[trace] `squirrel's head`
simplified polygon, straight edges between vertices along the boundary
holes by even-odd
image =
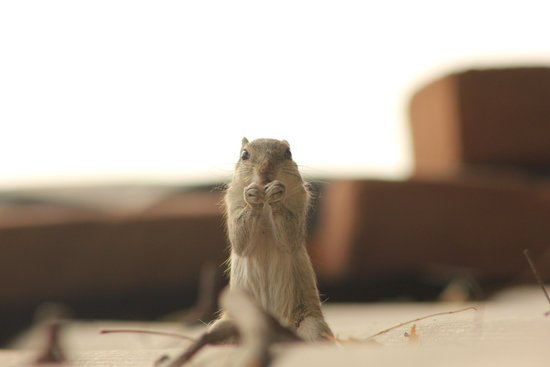
[[[301,183],[303,182],[296,164],[292,159],[292,155],[289,144],[286,140],[264,139],[257,139],[250,142],[243,137],[240,152],[240,157],[236,167],[235,178],[246,184],[253,182],[264,185],[274,180],[279,180],[288,184],[297,180]]]

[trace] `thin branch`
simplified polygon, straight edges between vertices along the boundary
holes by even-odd
[[[125,329],[106,329],[100,331],[100,334],[123,333],[141,334],[145,334],[159,336],[163,336],[175,338],[196,342],[196,339],[183,335],[175,333],[158,331],[141,330]]]
[[[209,331],[205,333],[196,341],[192,344],[182,353],[173,360],[167,359],[157,361],[158,366],[166,365],[165,362],[168,363],[166,367],[178,367],[182,366],[188,362],[204,347],[208,345],[213,345],[225,343],[232,339],[238,339],[240,335],[236,326],[232,323],[225,323],[224,327],[220,327],[214,330]]]
[[[186,325],[192,325],[203,322],[208,322],[214,319],[219,308],[218,303],[218,295],[220,292],[221,284],[220,268],[212,262],[208,262],[202,265],[200,273],[198,289],[198,300],[195,306],[180,316],[181,321]]]
[[[241,367],[258,366],[267,367],[271,360],[270,348],[272,344],[283,342],[297,342],[304,341],[288,328],[280,324],[278,320],[264,310],[245,292],[241,290],[230,290],[226,289],[220,297],[220,302],[229,317],[205,333],[172,361],[165,360],[157,362],[157,366],[180,367],[187,363],[205,346],[236,342],[240,347],[235,356],[236,360],[233,365]]]
[[[478,311],[476,307],[471,306],[469,307],[457,310],[443,312],[432,314],[401,323],[397,325],[396,325],[372,335],[365,339],[368,340],[374,338],[381,335],[398,328],[403,326],[430,318],[462,312],[469,310],[474,310]]]
[[[524,251],[523,252],[529,264],[534,276],[542,290],[545,296],[549,303],[550,303],[550,297],[545,287],[544,282],[541,277],[536,268],[530,256],[530,253],[528,249],[524,249]],[[550,311],[547,311],[545,314],[547,317],[550,313]]]
[[[43,350],[40,354],[35,360],[35,365],[63,365],[66,361],[64,354],[60,345],[60,334],[62,329],[62,325],[60,321],[57,320],[52,322],[47,326],[46,333],[46,343]]]

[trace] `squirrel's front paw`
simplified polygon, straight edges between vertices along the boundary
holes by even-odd
[[[250,205],[256,205],[263,204],[264,200],[264,190],[258,185],[254,183],[253,183],[249,185],[244,189],[244,196],[245,202],[249,204]]]
[[[271,203],[269,204],[277,203],[283,200],[286,193],[286,188],[285,184],[280,181],[276,180],[269,183],[264,187],[265,193],[265,198],[266,202]]]

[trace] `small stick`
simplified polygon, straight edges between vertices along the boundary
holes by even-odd
[[[53,321],[47,328],[47,337],[46,344],[44,349],[41,353],[35,360],[35,365],[63,365],[66,361],[62,350],[59,342],[62,325],[59,321]]]
[[[204,346],[211,345],[221,344],[233,338],[238,339],[240,335],[236,326],[232,323],[227,323],[225,326],[203,334],[199,339],[192,344],[181,354],[172,361],[170,363],[169,359],[165,359],[157,365],[161,366],[163,362],[168,362],[167,367],[180,367],[189,362]]]
[[[545,296],[549,303],[550,303],[550,296],[547,291],[545,287],[544,283],[533,262],[530,256],[530,253],[528,249],[524,249],[523,253],[527,260],[534,276],[542,290]],[[545,312],[545,317],[546,316],[550,315],[550,311],[546,311],[548,312]]]
[[[196,339],[183,335],[175,333],[158,331],[139,330],[127,329],[105,329],[100,331],[100,334],[121,333],[147,334],[150,335],[163,336],[176,338],[189,341],[196,342]]]
[[[220,283],[219,268],[211,262],[208,262],[201,266],[198,289],[198,300],[195,306],[190,309],[181,317],[181,321],[186,325],[190,325],[207,322],[214,319],[219,308],[218,303],[218,295],[220,292]]]
[[[458,310],[442,312],[429,315],[425,316],[412,320],[404,322],[381,331],[366,338],[366,340],[368,340],[374,338],[378,336],[386,333],[397,328],[413,323],[427,319],[439,316],[453,314],[469,310],[474,310],[478,311],[476,307],[471,306],[469,307]]]
[[[65,328],[67,316],[69,312],[63,305],[52,303],[46,303],[39,306],[35,312],[36,322],[40,323],[44,329],[44,334],[45,343],[42,350],[34,361],[33,366],[41,366],[46,365],[51,366],[56,365],[63,366],[68,365],[63,349],[62,340],[63,327]]]
[[[264,310],[251,299],[246,292],[239,290],[226,290],[220,295],[220,303],[230,317],[223,324],[206,332],[186,350],[165,366],[170,367],[180,367],[188,363],[204,346],[228,343],[234,340],[240,346],[237,366],[269,366],[271,359],[270,348],[272,344],[283,342],[297,342],[304,341],[291,330],[280,324],[278,320]],[[158,366],[163,365],[160,361]]]

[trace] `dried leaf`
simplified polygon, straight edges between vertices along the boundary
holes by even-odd
[[[411,344],[415,345],[419,343],[420,343],[420,338],[418,334],[417,333],[416,324],[413,324],[409,332],[405,332],[404,336],[408,338],[409,340],[409,344]]]

